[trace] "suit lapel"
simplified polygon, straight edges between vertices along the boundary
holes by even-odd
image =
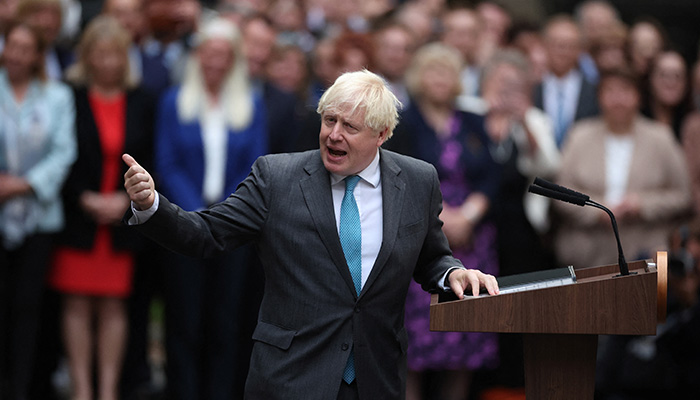
[[[330,178],[328,173],[322,165],[320,157],[318,157],[304,169],[309,175],[303,178],[300,183],[304,198],[309,212],[321,239],[330,255],[332,260],[353,296],[357,296],[355,290],[351,275],[340,242],[335,221],[332,195],[330,185]]]
[[[405,182],[398,177],[402,170],[391,158],[385,151],[380,150],[381,154],[380,162],[382,189],[383,229],[383,237],[381,247],[368,279],[362,289],[360,296],[364,295],[375,281],[386,264],[396,241],[405,191]]]

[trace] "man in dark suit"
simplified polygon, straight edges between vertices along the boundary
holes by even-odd
[[[469,288],[475,296],[483,286],[492,294],[499,293],[495,277],[464,268],[451,254],[439,217],[443,205],[436,170],[426,163],[379,148],[396,127],[398,102],[381,78],[367,71],[343,74],[322,97],[317,108],[321,116],[320,150],[260,157],[248,177],[228,199],[202,212],[185,212],[157,193],[151,176],[129,155],[122,157],[130,167],[125,176],[125,185],[132,201],[132,212],[124,216],[129,224],[139,224],[139,231],[172,249],[194,256],[204,256],[252,241],[256,242],[265,272],[265,287],[246,387],[247,399],[401,399],[405,397],[407,339],[404,324],[404,302],[411,277],[428,289],[452,289],[460,299]]]
[[[293,151],[297,139],[298,129],[297,104],[303,101],[292,93],[284,91],[272,84],[266,77],[266,69],[272,55],[278,33],[270,20],[262,15],[256,14],[242,21],[241,33],[243,40],[249,75],[252,81],[254,90],[262,96],[265,104],[268,129],[268,153],[273,154]]]
[[[536,87],[534,94],[534,105],[547,113],[553,121],[555,130],[555,140],[559,148],[563,146],[569,129],[572,123],[581,119],[598,115],[599,111],[596,88],[592,83],[588,82],[578,67],[578,63],[582,50],[582,40],[580,31],[575,21],[569,15],[558,15],[549,20],[543,31],[544,40],[548,57],[548,71],[543,77],[542,83]]]

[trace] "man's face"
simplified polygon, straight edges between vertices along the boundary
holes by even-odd
[[[615,25],[618,21],[614,10],[606,4],[593,3],[584,8],[582,13],[580,22],[581,32],[587,45],[600,41],[606,33],[613,29]]]
[[[270,58],[274,46],[276,34],[274,30],[260,20],[254,19],[246,24],[243,30],[243,37],[249,72],[252,78],[261,78],[264,73],[266,65]]]
[[[339,107],[339,109],[326,111],[322,114],[322,123],[319,138],[321,155],[325,168],[330,172],[343,176],[353,175],[358,173],[367,167],[375,157],[378,148],[385,141],[388,130],[386,129],[379,133],[366,126],[364,120],[364,110],[358,111],[351,115],[347,107]]]
[[[4,0],[0,2],[0,28],[3,28],[7,23],[13,19],[16,13],[17,7],[20,0]]]
[[[403,77],[411,60],[413,47],[412,40],[408,33],[399,28],[392,28],[382,32],[375,37],[375,57],[378,70],[386,77],[392,80],[397,80]]]
[[[547,49],[550,69],[556,76],[563,76],[576,67],[581,49],[581,38],[576,25],[566,22],[553,24],[547,31],[545,37],[545,44]]]
[[[165,38],[172,40],[179,38],[188,33],[193,32],[196,28],[196,22],[199,18],[201,7],[199,3],[195,0],[147,0],[144,11],[151,33],[158,38]]]
[[[110,15],[116,18],[122,26],[131,34],[133,38],[138,38],[143,34],[144,22],[141,0],[111,0],[105,4],[105,12]]]
[[[479,45],[479,35],[480,25],[477,14],[468,10],[456,10],[446,15],[443,19],[443,23],[444,31],[442,35],[442,42],[454,47],[462,53],[468,63],[475,63]]]
[[[48,45],[52,45],[57,39],[60,32],[62,22],[61,17],[61,8],[50,6],[42,6],[37,8],[27,16],[27,23],[37,29],[41,34],[44,40]]]

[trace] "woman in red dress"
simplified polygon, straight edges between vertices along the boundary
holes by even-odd
[[[64,343],[68,357],[73,387],[72,400],[89,400],[93,399],[92,360],[97,360],[98,399],[117,400],[118,384],[127,335],[127,321],[125,298],[130,294],[137,242],[122,231],[121,218],[130,203],[122,187],[123,170],[120,155],[125,152],[138,152],[147,160],[152,157],[152,101],[129,80],[128,55],[130,37],[112,17],[98,17],[87,27],[79,45],[78,60],[68,73],[68,77],[75,85],[76,127],[79,146],[78,155],[64,190],[66,228],[61,236],[61,247],[56,251],[50,284],[64,294],[62,323]],[[93,315],[97,319],[93,330]]]

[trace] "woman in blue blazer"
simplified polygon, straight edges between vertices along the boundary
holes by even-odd
[[[202,28],[195,38],[195,47],[190,55],[182,85],[168,90],[161,99],[156,125],[156,154],[155,161],[160,191],[188,210],[200,210],[225,199],[248,174],[255,159],[268,151],[264,108],[261,98],[254,94],[248,77],[239,34],[234,25],[222,19],[216,19]],[[252,247],[245,247],[221,256],[200,260],[173,254],[166,273],[166,342],[169,399],[230,399],[243,389],[234,387],[236,377],[242,373],[235,369],[241,349],[238,338],[240,323],[239,309],[247,271],[258,262]]]

